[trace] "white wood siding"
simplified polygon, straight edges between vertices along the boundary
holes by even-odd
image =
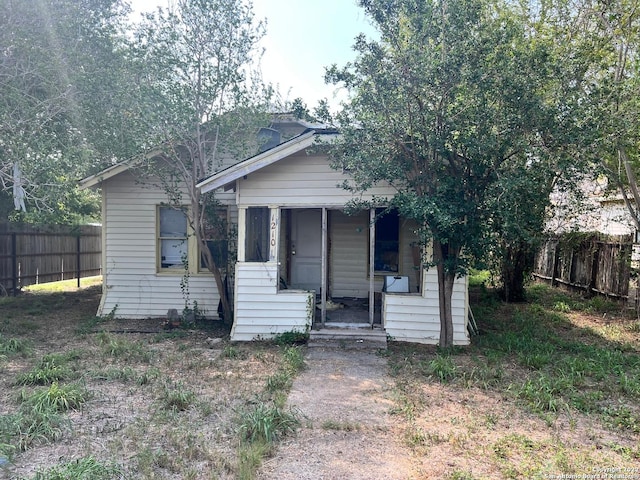
[[[351,193],[338,186],[348,177],[338,171],[331,169],[326,155],[317,154],[307,155],[303,152],[279,161],[249,175],[244,179],[238,180],[238,206],[278,205],[283,207],[298,206],[320,207],[325,206],[344,206],[352,197]],[[373,188],[361,198],[370,199],[372,195],[393,195],[393,191],[389,188]]]
[[[422,294],[383,294],[383,322],[386,333],[396,340],[428,344],[438,344],[439,340],[440,328],[438,286],[435,268],[423,272],[424,287]],[[467,278],[463,278],[455,280],[452,298],[452,308],[455,345],[468,345],[470,341],[467,329]]]
[[[298,290],[286,290],[278,291],[279,273],[277,264],[272,262],[264,263],[237,263],[235,278],[235,317],[231,335],[231,341],[247,341],[272,338],[276,334],[294,330],[302,332],[310,329],[315,306],[313,301],[315,293]]]
[[[180,312],[186,303],[180,287],[182,272],[160,273],[156,272],[156,210],[158,205],[167,202],[166,194],[160,189],[140,184],[130,172],[125,172],[102,183],[103,195],[104,267],[103,286],[103,296],[97,315],[104,315],[114,312],[119,318],[146,318],[166,316],[168,308],[176,308]],[[219,299],[213,277],[207,273],[189,275],[189,302],[197,301],[207,316],[216,317]],[[235,196],[231,193],[217,196],[223,203],[232,204]],[[231,212],[231,218],[236,218],[236,212]]]

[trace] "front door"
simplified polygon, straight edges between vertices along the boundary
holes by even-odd
[[[308,290],[315,290],[316,294],[320,294],[321,284],[321,269],[322,257],[321,248],[322,236],[321,209],[293,209],[291,220],[291,287]]]

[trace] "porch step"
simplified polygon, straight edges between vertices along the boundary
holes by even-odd
[[[359,328],[349,328],[341,327],[339,328],[324,328],[317,330],[311,330],[308,343],[308,347],[313,348],[317,347],[334,348],[358,348],[387,349],[387,336],[385,331],[381,329]]]

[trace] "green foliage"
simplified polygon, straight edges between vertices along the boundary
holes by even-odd
[[[444,285],[452,285],[456,276],[467,270],[473,257],[480,258],[486,254],[497,230],[504,223],[496,217],[495,199],[512,197],[507,193],[519,179],[529,180],[519,189],[536,194],[536,213],[544,210],[552,181],[544,177],[545,186],[526,172],[543,172],[544,159],[538,160],[533,148],[554,112],[548,112],[543,87],[552,77],[546,43],[527,36],[527,26],[515,6],[506,2],[467,0],[448,3],[446,9],[436,0],[420,2],[407,0],[390,3],[384,0],[362,0],[361,4],[380,32],[381,40],[371,41],[359,36],[354,47],[358,55],[355,62],[342,69],[333,66],[327,73],[327,80],[345,85],[353,97],[338,117],[342,135],[332,150],[334,167],[347,170],[351,178],[344,186],[356,192],[367,190],[382,182],[389,182],[399,189],[392,199],[376,198],[373,203],[388,205],[420,226],[420,244],[424,247],[433,239],[434,264],[439,265],[438,274]],[[451,315],[447,308],[442,308],[440,346],[451,346],[453,335]],[[451,305],[450,290],[439,289],[443,305]],[[511,215],[514,225],[522,219],[519,215]],[[514,209],[520,212],[531,210],[525,206]],[[536,216],[536,226],[543,221]]]
[[[292,345],[301,345],[306,344],[309,338],[309,333],[295,330],[279,333],[273,337],[273,342],[277,345],[281,346]]]
[[[239,427],[241,438],[250,443],[271,443],[284,436],[293,434],[300,425],[299,414],[291,410],[288,411],[278,406],[260,402],[251,409],[243,413],[240,418]]]
[[[24,403],[17,413],[0,415],[0,454],[10,456],[16,451],[23,451],[34,445],[55,441],[61,438],[67,427],[67,421],[55,409],[35,409]]]
[[[99,197],[94,192],[77,190],[77,179],[85,175],[98,159],[109,161],[131,155],[137,145],[133,133],[139,130],[137,118],[126,114],[133,103],[126,86],[132,79],[126,72],[125,59],[121,47],[123,40],[121,28],[126,18],[126,10],[120,0],[77,2],[62,0],[44,0],[37,7],[25,2],[3,2],[3,15],[1,19],[0,43],[6,47],[6,55],[0,67],[0,87],[4,93],[3,102],[0,106],[0,122],[5,128],[0,148],[2,152],[1,169],[10,179],[14,164],[20,166],[22,185],[26,192],[27,213],[14,213],[12,218],[32,222],[72,223],[99,213]],[[2,182],[5,189],[12,188],[12,181]]]
[[[450,356],[438,354],[435,359],[429,361],[426,367],[426,374],[435,376],[440,382],[445,383],[456,377],[457,372],[457,368]]]
[[[78,384],[60,384],[53,382],[48,388],[36,391],[31,394],[23,394],[24,403],[37,412],[43,412],[52,411],[63,412],[80,409],[83,404],[87,401],[90,395],[86,388]]]
[[[482,270],[470,269],[468,275],[469,287],[480,286],[485,286],[490,280],[491,276],[491,272],[487,270]]]
[[[196,400],[196,394],[180,383],[174,385],[170,384],[165,385],[163,389],[163,394],[161,399],[162,405],[165,409],[173,411],[184,411],[190,408]]]
[[[90,456],[78,459],[70,462],[55,466],[45,470],[37,472],[30,480],[113,480],[124,478],[124,470],[118,465],[114,463],[105,463],[101,462]]]
[[[37,366],[30,371],[18,376],[16,380],[16,384],[21,385],[48,385],[59,381],[68,379],[71,375],[71,369],[59,361],[52,358],[50,359],[44,357]]]
[[[147,363],[151,362],[152,353],[148,346],[138,341],[131,341],[126,338],[117,336],[103,331],[96,335],[96,341],[102,348],[105,355],[130,361],[138,360]]]
[[[301,349],[293,346],[285,347],[283,351],[283,356],[285,363],[286,368],[293,373],[296,373],[303,369],[305,365],[304,357]]]
[[[28,351],[28,347],[27,343],[23,340],[15,338],[6,338],[0,333],[0,355],[5,355],[21,353],[25,353]]]

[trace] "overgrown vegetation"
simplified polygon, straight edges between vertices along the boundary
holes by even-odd
[[[239,422],[240,445],[238,459],[239,466],[238,473],[240,479],[252,479],[264,456],[269,455],[273,450],[275,442],[281,438],[295,433],[302,422],[299,413],[294,410],[290,410],[285,407],[286,397],[291,387],[293,379],[298,372],[304,368],[304,359],[301,351],[298,347],[290,345],[296,341],[277,341],[281,346],[282,363],[279,369],[272,375],[267,378],[265,387],[255,404],[241,412]],[[282,334],[280,338],[292,339],[297,338],[297,332],[289,334]]]
[[[157,333],[123,333],[132,322],[118,320],[116,315],[96,320],[94,316],[99,298],[99,288],[79,292],[29,293],[0,301],[0,346],[4,360],[0,365],[0,412],[0,463],[4,463],[2,472],[11,478],[52,480],[72,478],[198,478],[204,470],[218,478],[252,478],[264,457],[272,452],[278,439],[293,432],[300,423],[299,415],[285,407],[287,393],[293,379],[304,363],[301,350],[295,346],[267,342],[250,345],[231,344],[223,340],[214,350],[207,343],[207,337],[225,337],[229,331],[220,326],[194,324],[191,329],[163,332],[161,322],[150,322],[135,329]],[[51,463],[51,449],[64,452],[67,444],[73,454],[63,456],[57,465]],[[35,465],[38,473],[30,473]]]
[[[580,473],[583,466],[608,465],[612,466],[631,465],[640,460],[640,448],[633,440],[640,432],[640,342],[636,329],[637,320],[620,304],[598,297],[589,299],[536,283],[528,289],[529,304],[509,305],[500,303],[486,289],[474,311],[483,335],[474,338],[471,347],[445,350],[412,346],[393,346],[389,355],[391,368],[397,382],[395,413],[403,416],[409,423],[406,440],[408,445],[419,450],[447,445],[460,441],[452,432],[425,430],[422,412],[429,407],[430,398],[423,396],[419,386],[433,381],[450,391],[465,392],[464,396],[470,399],[476,396],[504,398],[512,409],[505,406],[495,411],[475,405],[472,410],[485,413],[485,426],[492,430],[507,416],[531,416],[553,431],[564,428],[578,429],[582,423],[596,422],[590,427],[596,447],[570,445],[556,434],[548,441],[535,440],[524,433],[502,438],[493,445],[490,460],[505,478],[527,478],[550,473]],[[477,426],[470,427],[460,412],[461,428],[469,428],[463,443],[471,442]],[[597,439],[596,429],[607,431],[607,435],[619,441],[604,444]],[[578,457],[563,456],[571,448],[580,449]]]

